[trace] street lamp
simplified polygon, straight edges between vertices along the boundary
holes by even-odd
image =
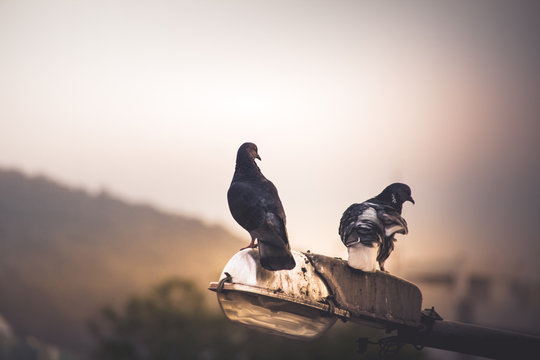
[[[456,322],[443,320],[433,308],[422,311],[422,293],[416,285],[384,272],[367,273],[349,267],[344,260],[311,253],[292,252],[297,265],[293,270],[269,271],[260,266],[258,251],[254,249],[246,249],[235,254],[225,266],[218,282],[211,282],[209,289],[217,292],[218,301],[226,317],[235,322],[270,333],[293,338],[308,339],[320,336],[332,326],[338,318],[390,331],[397,330],[397,335],[379,340],[379,345],[393,343],[398,345],[411,344],[418,348],[425,346],[493,358],[509,359],[540,354],[540,338],[532,336]]]
[[[382,328],[394,324],[415,326],[420,324],[421,293],[415,285],[391,275],[381,272],[370,274],[348,267],[344,261],[337,259],[309,253],[292,252],[297,265],[294,269],[287,271],[269,271],[260,266],[258,250],[249,249],[238,252],[230,259],[223,270],[219,282],[211,282],[209,289],[217,292],[217,297],[223,311],[230,320],[265,331],[295,338],[311,338],[319,336],[327,330],[340,318]]]

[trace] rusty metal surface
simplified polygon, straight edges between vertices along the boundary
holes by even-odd
[[[325,281],[329,289],[333,293],[337,307],[350,312],[352,321],[365,322],[375,326],[385,327],[397,324],[412,326],[420,325],[422,297],[419,287],[411,283],[384,272],[379,271],[372,273],[363,272],[352,268],[343,260],[322,255],[307,253],[306,256],[320,275]]]
[[[225,315],[231,320],[249,327],[288,337],[305,339],[320,336],[333,325],[338,317],[346,318],[348,313],[325,303],[329,293],[325,283],[319,276],[306,256],[300,252],[292,251],[297,266],[291,270],[269,271],[263,268],[260,264],[258,251],[254,249],[245,249],[234,255],[225,266],[221,275],[219,283],[211,283],[209,289],[217,292],[218,301]]]

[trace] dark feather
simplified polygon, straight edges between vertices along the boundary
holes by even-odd
[[[256,164],[254,159],[258,157],[257,148],[253,143],[245,143],[238,150],[235,172],[227,196],[230,210],[233,217],[241,226],[249,232],[253,241],[257,239],[262,266],[269,270],[294,269],[295,262],[290,249],[286,227],[286,216],[276,188],[272,182],[265,178]]]

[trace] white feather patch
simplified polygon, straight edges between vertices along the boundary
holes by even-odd
[[[372,247],[368,247],[360,243],[352,245],[348,247],[348,264],[353,268],[361,270],[367,272],[376,272],[377,262],[376,260],[378,248],[378,244],[374,243]]]
[[[380,222],[380,220],[378,219],[376,210],[372,207],[370,207],[366,209],[358,216],[357,220],[359,221],[366,220],[370,220],[376,222]]]
[[[408,229],[400,224],[396,224],[398,223],[385,227],[385,236],[388,237],[389,237],[395,234],[396,233],[407,234],[408,230],[407,232]]]

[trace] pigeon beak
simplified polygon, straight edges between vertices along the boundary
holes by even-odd
[[[255,158],[261,161],[263,160],[261,158],[257,153]]]
[[[414,204],[415,204],[415,202],[413,198],[411,197],[413,196],[409,196],[409,198],[407,200]]]

